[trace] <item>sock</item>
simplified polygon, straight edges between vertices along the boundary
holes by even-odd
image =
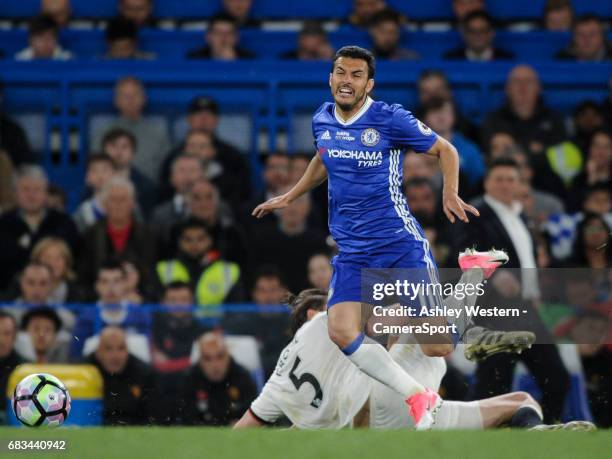
[[[468,313],[467,307],[474,307],[478,296],[476,292],[472,295],[457,300],[453,294],[444,299],[444,304],[449,308],[462,311],[460,317],[448,317],[446,322],[450,325],[455,325],[456,333],[453,333],[453,341],[455,345],[463,336],[465,332],[472,324],[471,316]],[[462,274],[456,285],[466,284],[467,285],[475,285],[484,281],[484,274],[482,269],[471,269]]]
[[[352,343],[341,350],[352,363],[358,367],[362,372],[402,395],[406,399],[415,394],[425,390],[424,386],[420,384],[406,372],[402,368],[391,356],[383,346],[362,334],[360,334]]]
[[[445,401],[440,407],[436,417],[436,421],[432,428],[434,430],[454,430],[458,429],[465,430],[478,430],[484,428],[482,416],[478,401],[465,402],[457,401]]]
[[[515,413],[509,422],[509,427],[524,428],[528,428],[533,427],[539,425],[543,423],[543,419],[542,414],[537,411],[534,406],[529,405],[525,405],[527,406],[520,407]]]

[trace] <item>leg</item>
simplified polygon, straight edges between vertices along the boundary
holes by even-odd
[[[423,392],[425,388],[404,371],[392,358],[383,346],[368,338],[362,332],[361,303],[348,301],[335,304],[328,310],[328,326],[330,338],[342,351],[361,371],[407,398],[417,393]]]
[[[476,372],[476,382],[472,399],[482,399],[504,394],[510,392],[512,383],[514,370],[516,362],[516,356],[509,354],[498,354],[492,356],[478,364]]]
[[[514,392],[478,401],[481,415],[483,420],[483,428],[497,427],[510,421],[519,409],[527,407],[533,411],[538,420],[537,424],[542,423],[542,413],[541,408],[537,402],[526,392]]]

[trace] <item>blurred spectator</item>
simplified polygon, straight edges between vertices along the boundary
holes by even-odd
[[[62,239],[51,237],[47,237],[40,240],[34,247],[31,254],[31,261],[44,264],[50,268],[51,274],[51,289],[47,299],[49,303],[58,305],[68,303],[74,303],[83,300],[83,295],[81,290],[76,281],[76,276],[74,270],[74,259],[69,247]]]
[[[134,188],[130,181],[122,177],[112,177],[102,191],[102,203],[107,215],[97,222],[85,233],[83,249],[80,259],[81,265],[79,272],[84,282],[92,282],[100,266],[111,256],[115,256],[124,261],[128,261],[134,264],[140,273],[143,286],[151,286],[152,276],[152,270],[155,260],[155,243],[154,238],[148,227],[135,221],[133,214],[135,206],[134,197]]]
[[[119,176],[130,180],[134,185],[137,192],[136,197],[138,201],[138,207],[136,215],[141,218],[141,213],[146,216],[151,212],[155,202],[156,195],[155,182],[142,172],[138,168],[136,159],[138,151],[136,137],[128,130],[120,128],[113,128],[106,132],[102,140],[102,151],[112,159],[114,166],[114,176]]]
[[[377,13],[387,8],[385,0],[353,0],[353,10],[348,19],[348,23],[354,27],[363,28],[368,27],[373,16]]]
[[[514,55],[507,51],[494,47],[495,32],[493,19],[489,14],[482,10],[477,10],[466,15],[462,18],[460,28],[464,42],[464,47],[447,52],[444,56],[445,59],[454,59],[465,60],[473,62],[484,62],[498,60],[512,59]]]
[[[88,199],[82,202],[72,216],[80,232],[84,232],[91,226],[105,216],[105,212],[102,205],[101,198],[102,190],[106,184],[115,174],[115,167],[113,159],[108,155],[104,153],[88,155],[85,176],[85,184],[87,188],[91,190],[92,196]]]
[[[226,313],[223,320],[223,327],[227,334],[244,335],[252,335],[257,339],[266,377],[270,375],[275,368],[278,357],[288,340],[289,318],[285,311],[275,311],[263,310],[257,313]],[[287,295],[287,288],[277,268],[271,265],[260,265],[255,272],[251,296],[253,302],[259,306],[278,305],[283,303]]]
[[[190,51],[186,57],[190,59],[207,59],[231,61],[239,59],[250,59],[255,57],[253,53],[242,48],[238,45],[239,39],[238,25],[232,17],[227,15],[219,15],[211,18],[205,37],[206,45],[202,48]]]
[[[544,9],[544,16],[543,23],[545,30],[553,32],[569,32],[572,27],[573,18],[574,14],[571,0],[547,0]]]
[[[268,224],[274,224],[278,220],[276,214],[269,214],[261,219],[254,219],[251,215],[252,210],[259,204],[280,195],[282,190],[291,184],[290,168],[291,162],[289,155],[286,152],[276,151],[267,155],[264,159],[264,165],[262,173],[263,183],[263,188],[250,199],[243,208],[242,213],[243,223],[246,228],[265,226]]]
[[[172,197],[155,207],[150,222],[152,227],[156,233],[161,245],[161,253],[170,243],[171,229],[176,223],[185,218],[189,211],[187,201],[189,192],[191,188],[196,181],[204,178],[204,172],[201,161],[196,157],[192,155],[183,154],[173,159],[170,168],[169,182],[173,190]]]
[[[164,416],[160,417],[160,421],[165,424],[174,424],[179,395],[179,390],[183,379],[181,373],[187,370],[191,365],[190,357],[196,340],[203,332],[202,328],[191,313],[191,307],[194,303],[193,294],[189,285],[183,282],[173,282],[166,286],[162,300],[162,304],[166,309],[153,315],[151,345],[152,365],[158,374],[160,402],[163,406]]]
[[[154,59],[156,54],[145,52],[139,50],[138,35],[138,27],[134,22],[121,16],[110,19],[106,27],[105,35],[107,51],[104,57],[107,59]]]
[[[25,313],[21,321],[21,329],[25,331],[30,339],[36,358],[35,362],[40,364],[59,363],[67,363],[69,354],[68,342],[63,340],[58,340],[58,334],[62,327],[62,322],[59,316],[55,310],[49,307],[44,306],[30,309]]]
[[[157,262],[156,270],[157,274],[162,285],[166,286],[173,282],[181,281],[189,284],[195,295],[195,303],[200,306],[213,306],[225,303],[239,302],[242,298],[240,279],[241,275],[239,266],[235,263],[228,262],[221,258],[221,253],[214,247],[214,242],[205,223],[196,219],[188,219],[180,224],[176,232],[178,250],[174,259]]]
[[[501,130],[511,133],[516,142],[531,153],[541,153],[549,146],[558,144],[567,137],[564,122],[560,115],[545,105],[542,96],[542,90],[538,75],[534,69],[527,65],[522,64],[514,67],[509,74],[506,83],[506,102],[501,108],[487,115],[483,125],[483,143],[488,144],[493,133]]]
[[[61,213],[65,213],[67,202],[67,197],[66,193],[63,188],[59,186],[49,182],[47,189],[47,208],[55,210]]]
[[[180,392],[179,418],[183,425],[231,425],[240,418],[257,395],[257,389],[248,371],[234,361],[230,354],[226,343],[221,334],[211,332],[203,335],[198,342],[200,356],[197,364],[193,365],[186,377]]]
[[[579,147],[582,152],[587,153],[591,142],[591,138],[596,130],[603,129],[605,120],[603,111],[599,104],[591,100],[587,100],[578,104],[574,109],[573,115],[574,133],[573,142]]]
[[[14,170],[12,162],[8,154],[0,148],[0,214],[13,208],[15,204],[14,190],[11,181],[14,174]]]
[[[408,202],[411,214],[414,215],[418,222],[421,224],[435,229],[438,241],[439,242],[448,240],[447,227],[447,221],[440,210],[440,197],[431,181],[425,177],[413,177],[405,182],[404,192]]]
[[[140,291],[140,274],[138,270],[134,265],[134,264],[128,261],[123,261],[122,266],[126,275],[126,290],[125,297],[129,304],[136,305],[142,304],[144,299]]]
[[[2,111],[3,91],[2,81],[0,79],[0,152],[5,151],[10,159],[12,166],[16,167],[24,163],[33,163],[37,162],[35,155],[32,152],[25,131],[19,124]]]
[[[166,127],[152,119],[148,119],[144,114],[146,99],[145,89],[142,82],[136,78],[127,76],[118,80],[115,86],[114,101],[115,106],[120,116],[112,121],[111,128],[121,128],[131,133],[136,141],[134,145],[135,152],[133,165],[153,182],[157,180],[160,168],[169,149],[170,144]],[[105,125],[103,129],[99,128],[92,131],[93,145],[97,148],[102,147],[103,139],[109,130]],[[109,151],[101,150],[112,155]]]
[[[510,132],[502,130],[493,133],[490,136],[488,144],[484,145],[486,149],[485,154],[491,159],[496,159],[504,155],[507,151],[518,147],[514,138]]]
[[[108,325],[117,326],[122,328],[129,332],[148,336],[150,332],[150,313],[137,306],[129,305],[127,298],[127,275],[121,263],[115,259],[108,259],[99,267],[95,284],[95,289],[97,296],[96,307],[81,310],[74,331],[74,339],[71,344],[71,358],[80,359],[85,342],[89,338],[100,332],[102,328]]]
[[[602,216],[606,221],[607,225],[612,227],[612,192],[607,184],[603,183],[597,183],[588,187],[584,192],[584,197],[580,211],[572,214],[557,214],[551,215],[545,225],[544,229],[548,237],[551,253],[557,260],[565,260],[571,255],[576,235],[576,230],[577,226],[583,219],[585,214],[592,213]]]
[[[153,13],[153,0],[118,0],[118,10],[121,16],[134,22],[139,27],[156,27],[156,22],[152,15]]]
[[[386,60],[398,60],[419,59],[418,53],[401,47],[400,45],[402,21],[401,16],[393,10],[385,9],[372,16],[369,27],[369,34],[373,44],[372,51],[376,58]]]
[[[32,19],[29,24],[28,33],[29,46],[16,54],[15,59],[19,61],[28,61],[40,59],[69,60],[74,56],[69,51],[62,49],[59,43],[58,30],[58,26],[52,18],[45,15],[41,15]]]
[[[328,290],[333,272],[329,255],[325,253],[319,253],[313,255],[309,258],[307,266],[308,274],[308,279],[310,286],[324,291]]]
[[[254,269],[261,264],[273,264],[282,270],[291,291],[300,291],[308,286],[307,261],[315,253],[326,250],[326,234],[317,229],[310,228],[307,223],[307,217],[310,211],[311,201],[308,194],[296,200],[288,207],[278,211],[278,225],[271,225],[267,227],[263,227],[255,234],[251,234],[250,267]]]
[[[608,80],[608,93],[602,104],[602,109],[608,126],[612,125],[612,74]]]
[[[612,59],[612,46],[607,40],[603,24],[600,18],[595,15],[588,14],[580,17],[576,20],[573,26],[572,42],[568,47],[561,51],[556,55],[556,59],[573,60],[581,62],[598,62]]]
[[[10,314],[0,309],[0,393],[4,396],[7,392],[8,377],[16,367],[25,361],[16,351],[14,347],[17,334],[17,326],[14,317]],[[0,403],[0,425],[6,424],[6,403]]]
[[[417,87],[419,102],[419,106],[415,112],[418,119],[423,118],[423,107],[432,99],[436,98],[449,99],[453,100],[453,96],[450,84],[445,73],[439,70],[435,70],[429,69],[422,72],[419,76]],[[480,131],[478,127],[458,111],[455,114],[456,126],[453,127],[474,142],[478,143],[480,140]]]
[[[40,13],[53,19],[59,28],[64,28],[68,26],[72,15],[72,10],[70,0],[41,0],[41,8]]]
[[[194,342],[201,334],[202,328],[194,318],[190,309],[194,302],[194,296],[190,286],[187,282],[176,281],[168,283],[165,287],[162,302],[166,309],[154,315],[152,327],[152,364],[158,372],[173,375],[173,378],[168,378],[168,382],[176,387],[179,383],[178,373],[190,367],[190,358]]]
[[[457,247],[473,247],[475,243],[480,250],[493,247],[505,249],[509,256],[508,268],[522,268],[516,274],[506,269],[492,277],[489,284],[498,295],[496,306],[501,301],[520,302],[526,306],[526,313],[519,326],[529,325],[537,334],[542,343],[552,343],[552,339],[537,312],[528,302],[540,296],[537,274],[534,269],[537,265],[535,257],[536,249],[535,243],[523,219],[521,205],[516,199],[519,183],[519,172],[517,164],[511,159],[501,158],[491,163],[484,180],[485,196],[474,204],[480,212],[480,217],[455,227],[458,242]],[[477,381],[473,396],[478,397],[504,393],[511,388],[516,362],[520,359],[535,378],[543,394],[541,402],[545,418],[549,422],[560,417],[569,383],[569,376],[560,357],[556,346],[552,344],[536,344],[519,355],[499,354],[479,363],[477,369]],[[498,329],[510,329],[517,324],[497,320],[478,324]],[[514,285],[517,291],[508,295],[509,285]]]
[[[126,332],[119,327],[109,326],[102,330],[98,347],[94,354],[89,358],[89,362],[95,365],[100,371],[104,380],[103,425],[141,425],[152,424],[154,420],[155,404],[159,401],[155,388],[156,384],[154,372],[149,366],[128,352]]]
[[[609,325],[608,317],[592,310],[584,310],[577,318],[571,332],[572,339],[577,345],[580,354],[582,367],[586,383],[589,401],[589,408],[593,414],[594,420],[599,427],[612,427],[612,414],[609,407],[612,396],[612,354],[609,348],[605,346]]]
[[[569,264],[572,266],[596,269],[603,269],[612,267],[612,229],[601,215],[591,213],[587,213],[577,227],[576,232],[576,236]]]
[[[75,225],[69,216],[52,209],[46,208],[47,194],[47,176],[43,169],[38,166],[24,165],[17,170],[14,178],[17,208],[5,213],[0,216],[0,289],[5,288],[15,275],[26,264],[33,246],[41,239],[48,236],[54,236],[66,241],[74,254],[79,244],[79,235]]]
[[[281,57],[284,59],[293,59],[303,61],[321,60],[328,61],[333,57],[333,49],[329,42],[327,34],[320,23],[316,21],[306,21],[298,36],[297,49],[284,53]]]
[[[49,300],[52,289],[53,281],[53,275],[50,267],[44,264],[36,262],[30,262],[23,270],[19,278],[19,282],[20,296],[13,302],[17,304],[36,306],[46,305],[49,304]]]
[[[245,243],[245,237],[242,230],[234,221],[230,214],[223,206],[218,191],[215,186],[205,179],[199,179],[193,185],[188,196],[188,207],[190,215],[203,221],[206,225],[213,240],[224,259],[235,262],[244,267],[247,251]]]
[[[218,14],[230,17],[234,20],[238,27],[260,27],[261,21],[251,18],[252,0],[222,0],[222,11]]]
[[[452,6],[454,15],[457,22],[461,22],[467,15],[477,11],[485,11],[485,0],[452,0]]]
[[[454,130],[456,123],[455,114],[457,110],[452,100],[435,98],[426,103],[423,110],[423,119],[428,126],[432,128],[435,132],[443,137],[454,145],[459,153],[460,163],[460,168],[468,179],[471,186],[475,186],[481,179],[484,173],[485,167],[484,161],[480,150],[477,145],[469,140],[459,132]]]
[[[250,174],[249,165],[245,158],[237,148],[219,138],[216,133],[220,120],[220,113],[218,104],[212,98],[199,96],[193,99],[188,107],[187,118],[189,131],[204,131],[212,136],[213,146],[216,152],[216,159],[226,171],[230,171],[241,185],[241,201],[250,198]],[[170,199],[173,193],[168,187],[164,188],[170,174],[170,166],[173,160],[185,151],[185,142],[183,141],[177,148],[173,149],[167,157],[162,168],[159,181],[162,185],[161,199]]]
[[[581,172],[573,180],[571,191],[574,206],[577,207],[582,202],[584,195],[584,191],[590,186],[599,183],[607,185],[609,189],[612,189],[612,134],[604,130],[596,130],[592,135],[586,153],[585,166]]]

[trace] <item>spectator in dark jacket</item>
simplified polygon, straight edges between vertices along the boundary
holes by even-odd
[[[204,334],[200,339],[199,344],[200,355],[198,363],[190,369],[185,379],[180,393],[179,410],[178,416],[184,425],[231,425],[239,419],[254,399],[257,393],[256,387],[247,370],[235,362],[232,358],[223,337],[217,333],[212,332]]]
[[[254,19],[251,14],[253,0],[222,0],[222,11],[218,14],[226,15],[230,17],[234,20],[238,27],[260,27],[261,21]]]
[[[444,59],[452,59],[465,60],[473,62],[484,62],[498,60],[511,59],[515,56],[507,51],[495,47],[494,44],[495,33],[493,20],[491,16],[484,11],[479,10],[470,13],[461,20],[461,30],[465,45],[461,48],[449,52],[444,55]]]
[[[11,160],[13,166],[18,166],[24,163],[34,163],[38,160],[32,152],[24,130],[19,124],[1,111],[3,86],[0,80],[0,151],[5,150]]]
[[[127,346],[126,333],[120,327],[108,326],[101,333],[98,347],[94,354],[89,358],[89,362],[97,366],[101,373],[104,381],[104,396],[103,425],[148,425],[153,423],[155,419],[157,402],[155,374],[149,366],[137,358],[129,354]]]
[[[333,49],[330,44],[327,34],[321,25],[318,21],[307,21],[299,33],[297,43],[297,49],[284,53],[281,57],[284,59],[293,59],[302,61],[323,60],[327,61],[333,57]]]
[[[493,133],[501,131],[509,132],[518,143],[529,152],[535,154],[543,153],[547,147],[557,144],[566,139],[566,130],[562,117],[556,112],[545,105],[542,99],[540,82],[537,72],[531,67],[523,64],[514,67],[510,73],[506,82],[506,91],[507,101],[502,107],[488,115],[483,124],[483,144],[487,146]]]
[[[8,377],[17,365],[24,363],[24,359],[16,352],[14,347],[17,333],[17,326],[14,317],[10,314],[0,309],[0,393],[5,398],[7,391]],[[0,425],[6,424],[6,403],[0,403]]]
[[[572,42],[569,47],[559,52],[556,56],[557,59],[578,61],[583,62],[598,62],[612,60],[612,46],[607,40],[603,23],[600,18],[591,14],[579,17],[575,22],[573,26],[573,33]]]
[[[47,186],[48,182],[46,174],[40,166],[24,165],[15,173],[15,187],[17,208],[0,216],[0,289],[5,288],[28,261],[32,249],[38,241],[48,236],[52,236],[65,240],[74,254],[79,246],[79,235],[74,223],[68,215],[47,208]]]
[[[106,217],[93,225],[86,233],[84,237],[83,251],[80,257],[80,265],[79,273],[84,283],[91,283],[100,267],[109,257],[113,256],[132,263],[139,271],[142,287],[151,286],[152,272],[155,260],[155,243],[154,238],[148,227],[135,221],[133,214],[135,203],[135,195],[134,188],[130,181],[122,177],[113,177],[104,188],[102,195],[102,202],[106,212]]]
[[[203,47],[189,52],[186,58],[193,59],[207,59],[231,61],[241,59],[250,59],[254,57],[254,54],[242,48],[238,45],[239,39],[238,26],[234,19],[230,16],[224,14],[213,17],[210,21],[205,38],[207,44]]]

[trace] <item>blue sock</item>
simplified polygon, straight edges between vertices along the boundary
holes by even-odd
[[[355,340],[345,347],[340,349],[344,354],[348,356],[352,354],[359,348],[363,341],[365,337],[365,333],[360,333]]]

